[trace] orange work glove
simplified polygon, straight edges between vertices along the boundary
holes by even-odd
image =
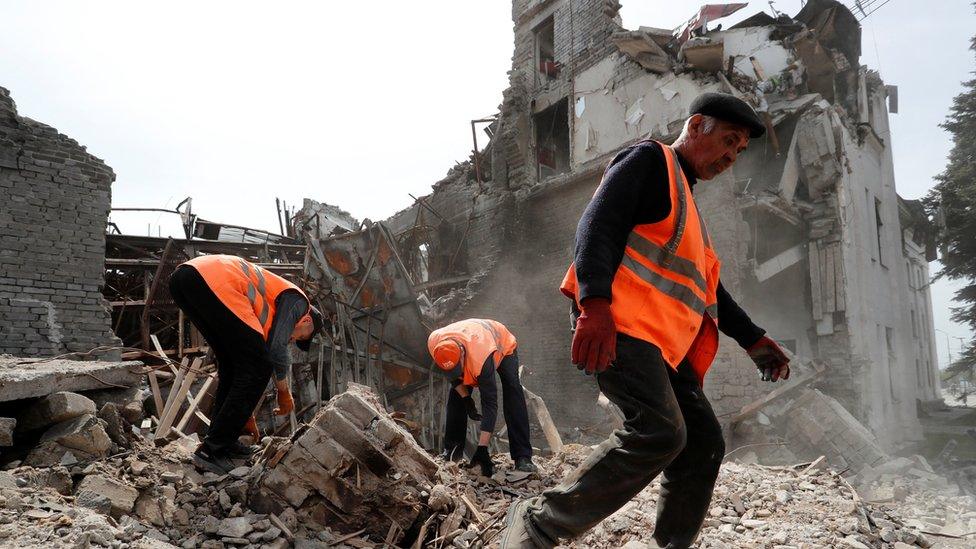
[[[789,359],[776,342],[767,336],[764,336],[746,350],[751,359],[754,361],[760,373],[762,380],[774,382],[779,379],[788,380],[790,374]]]
[[[280,416],[288,415],[294,408],[294,401],[292,395],[288,386],[287,381],[281,381],[276,383],[277,387],[277,402],[278,406],[273,410],[274,414]]]
[[[255,442],[259,441],[261,439],[255,416],[252,414],[245,424],[243,431],[247,434],[252,437]]]
[[[610,300],[602,297],[589,297],[580,304],[582,311],[577,321],[572,344],[572,362],[588,374],[604,372],[615,358],[616,342],[616,328],[610,308]]]

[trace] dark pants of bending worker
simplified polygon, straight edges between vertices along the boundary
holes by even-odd
[[[615,432],[560,484],[531,501],[528,512],[529,524],[550,540],[571,538],[582,534],[628,502],[663,471],[654,537],[660,546],[677,549],[690,547],[697,536],[706,514],[725,449],[721,428],[690,364],[683,360],[676,373],[665,361],[655,345],[618,333],[616,360],[608,370],[596,376],[601,391],[620,408],[625,417],[624,428]]]
[[[497,369],[501,384],[504,417],[506,421],[510,452],[513,461],[521,457],[532,457],[532,449],[530,441],[527,407],[522,385],[518,376],[519,363],[516,351],[502,359]],[[445,449],[463,448],[466,437],[468,419],[462,397],[451,387],[447,402],[445,429]]]
[[[201,333],[215,354],[218,368],[218,384],[211,413],[211,423],[203,443],[212,452],[220,452],[237,440],[247,420],[253,411],[272,374],[272,365],[266,358],[266,346],[264,338],[235,315],[219,300],[196,269],[185,265],[177,268],[170,277],[170,292],[175,302]]]

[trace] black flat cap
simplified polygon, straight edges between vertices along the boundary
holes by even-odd
[[[751,106],[744,101],[729,94],[713,92],[707,92],[697,97],[690,106],[689,115],[700,114],[710,116],[723,121],[741,126],[748,129],[750,138],[758,138],[765,134],[766,129],[764,124]]]

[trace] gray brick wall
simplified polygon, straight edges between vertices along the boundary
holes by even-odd
[[[0,212],[0,352],[20,356],[46,356],[72,351],[84,351],[99,345],[118,343],[110,328],[110,313],[100,291],[104,278],[104,232],[110,205],[111,185],[115,177],[113,171],[99,159],[86,152],[85,148],[53,128],[18,115],[8,90],[0,88]]]

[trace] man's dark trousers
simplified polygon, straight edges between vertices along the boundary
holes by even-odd
[[[272,374],[272,365],[266,358],[267,353],[264,338],[240,319],[219,300],[196,269],[184,265],[177,268],[170,278],[170,292],[175,302],[202,334],[216,355],[219,379],[211,414],[211,424],[204,440],[205,447],[212,452],[220,452],[236,441],[256,405]]]
[[[532,449],[530,441],[527,408],[523,388],[518,376],[519,361],[516,351],[502,359],[497,369],[501,384],[504,417],[506,422],[511,457],[513,461],[521,457],[532,457]],[[452,386],[448,395],[445,425],[445,448],[449,450],[456,448],[463,448],[466,436],[468,419],[462,398]]]
[[[553,541],[579,536],[620,508],[663,472],[654,537],[659,545],[676,549],[689,547],[697,536],[706,514],[725,449],[720,426],[690,364],[684,360],[676,372],[667,364],[656,346],[623,334],[618,334],[616,360],[608,370],[596,376],[600,389],[625,415],[624,428],[615,432],[560,484],[530,502],[528,519],[538,532]]]

